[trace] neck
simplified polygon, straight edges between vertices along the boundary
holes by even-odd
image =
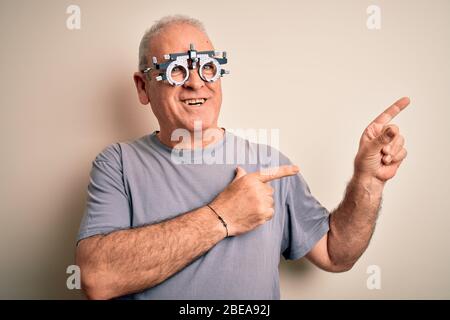
[[[164,144],[172,148],[183,149],[191,149],[204,148],[209,145],[217,142],[223,139],[225,131],[223,128],[216,127],[212,128],[209,128],[205,130],[196,130],[192,131],[188,130],[180,130],[180,132],[176,134],[172,138],[173,131],[160,129],[162,130],[157,133],[157,138]]]

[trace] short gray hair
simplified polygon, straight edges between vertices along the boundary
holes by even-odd
[[[193,26],[201,31],[207,35],[206,30],[202,22],[194,18],[189,17],[184,15],[174,15],[170,16],[166,16],[156,21],[144,34],[141,40],[139,48],[139,71],[141,71],[148,67],[148,52],[150,45],[151,39],[165,28],[172,25],[179,24],[187,24]]]

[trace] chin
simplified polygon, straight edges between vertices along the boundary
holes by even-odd
[[[200,112],[196,114],[192,114],[188,115],[187,120],[186,117],[182,123],[183,123],[185,128],[190,131],[199,130],[201,129],[204,130],[217,127],[217,114],[214,112],[210,112],[213,110],[209,110],[209,112]]]
[[[204,130],[217,127],[217,122],[214,116],[210,115],[204,115],[200,116],[201,115],[193,117],[189,117],[190,119],[186,121],[182,121],[183,125],[184,128],[191,132],[195,130],[200,130],[198,129]],[[201,128],[200,126],[201,123]]]

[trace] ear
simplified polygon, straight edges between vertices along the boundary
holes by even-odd
[[[149,104],[149,100],[146,91],[146,86],[145,75],[144,75],[140,72],[135,72],[133,76],[134,81],[137,91],[139,100],[141,104],[145,105]]]

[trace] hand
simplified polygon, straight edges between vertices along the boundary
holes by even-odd
[[[384,183],[386,181],[394,177],[400,165],[407,155],[407,151],[404,147],[404,137],[400,134],[399,129],[396,125],[388,124],[392,119],[408,106],[410,102],[409,98],[405,97],[400,99],[378,116],[365,130],[360,140],[359,149],[355,159],[355,175],[373,177]]]
[[[235,179],[228,185],[226,189],[217,196],[210,205],[227,222],[228,232],[230,236],[235,236],[249,231],[264,223],[272,218],[274,214],[274,209],[273,188],[266,182],[284,177],[294,175],[299,171],[298,167],[291,165],[287,165],[258,172],[248,174],[243,168],[237,166]]]

